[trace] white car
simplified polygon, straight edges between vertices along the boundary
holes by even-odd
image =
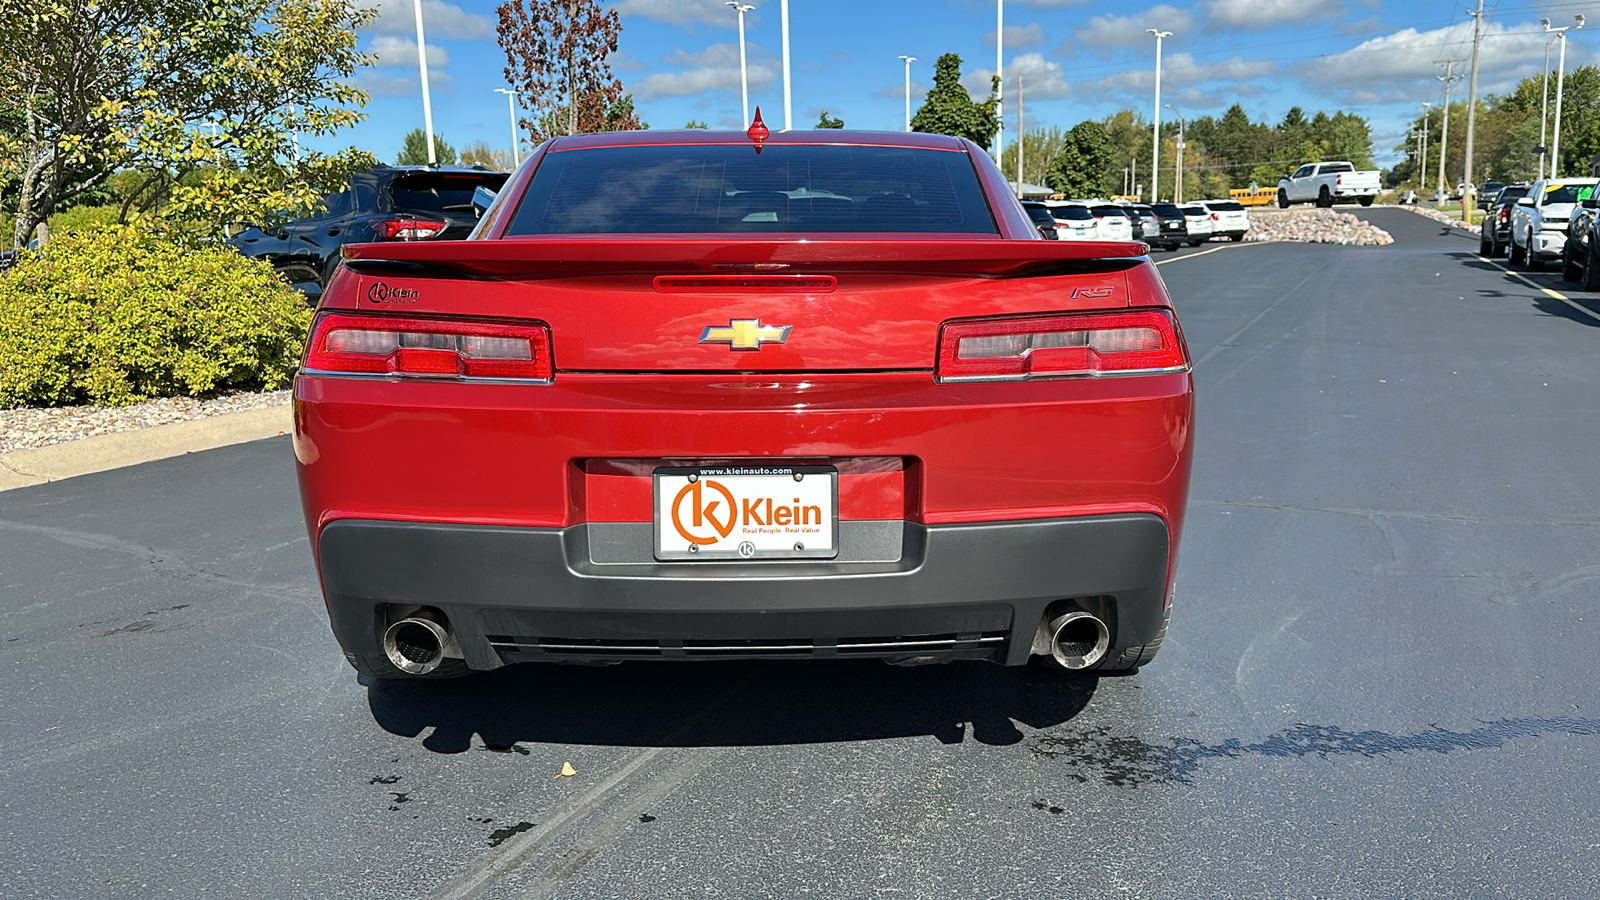
[[[1210,211],[1213,224],[1213,236],[1226,236],[1234,242],[1242,241],[1251,227],[1247,210],[1238,202],[1231,200],[1219,200],[1215,201],[1205,201],[1202,205]]]
[[[1179,206],[1184,214],[1188,238],[1187,243],[1193,248],[1211,239],[1214,231],[1214,225],[1211,212],[1199,203],[1190,203]]]
[[[1312,202],[1319,207],[1327,208],[1339,202],[1357,201],[1363,206],[1371,206],[1381,189],[1381,173],[1377,170],[1356,170],[1352,163],[1344,160],[1305,164],[1278,182],[1277,201],[1281,209],[1296,203]]]
[[[1098,240],[1113,241],[1130,241],[1135,240],[1132,221],[1127,210],[1122,206],[1106,204],[1090,207],[1091,213],[1098,222]]]
[[[1567,238],[1567,230],[1574,207],[1581,200],[1580,191],[1586,187],[1593,189],[1597,184],[1596,178],[1565,178],[1535,181],[1526,196],[1518,198],[1512,212],[1509,262],[1513,265],[1524,265],[1530,271],[1541,270],[1544,262],[1563,257]]]
[[[1055,220],[1058,239],[1065,241],[1092,241],[1100,239],[1097,219],[1086,205],[1059,201],[1045,201]]]

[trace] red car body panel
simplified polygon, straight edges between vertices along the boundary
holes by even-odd
[[[662,465],[775,461],[837,465],[840,522],[900,522],[929,527],[1141,514],[1158,518],[1166,529],[1165,570],[1151,575],[1164,602],[1176,562],[1192,457],[1193,383],[1188,369],[1139,376],[941,384],[935,376],[942,325],[955,320],[1172,306],[1142,244],[1043,242],[986,156],[970,143],[937,135],[773,134],[768,145],[829,143],[923,147],[972,155],[999,233],[991,236],[885,234],[506,237],[511,211],[546,154],[625,145],[740,143],[725,133],[650,133],[565,138],[547,143],[517,171],[470,241],[348,246],[347,264],[325,290],[320,310],[380,315],[544,322],[550,329],[555,374],[551,383],[492,383],[302,372],[295,384],[295,447],[307,526],[331,599],[366,590],[331,586],[321,536],[341,521],[532,529],[653,521],[651,471]],[[789,341],[744,353],[700,340],[705,329],[749,319],[793,328]],[[1025,661],[1033,623],[1017,621],[1004,660]],[[482,649],[466,653],[475,668],[499,664]],[[1027,598],[1029,616],[1051,598]],[[783,278],[812,276],[796,289]]]

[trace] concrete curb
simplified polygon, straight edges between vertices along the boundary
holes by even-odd
[[[49,446],[0,454],[0,491],[14,489],[284,434],[292,431],[292,406],[286,405],[223,415],[129,431],[101,435]]]

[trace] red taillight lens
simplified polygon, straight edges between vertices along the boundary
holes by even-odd
[[[1151,309],[1132,311],[947,323],[942,329],[937,376],[940,381],[989,381],[1082,376],[1148,374],[1181,371],[1188,367],[1187,351],[1170,310]]]
[[[379,240],[420,240],[434,237],[442,233],[448,225],[446,221],[414,217],[397,217],[375,221],[373,224]]]
[[[554,379],[550,329],[544,323],[507,323],[325,313],[316,318],[308,344],[304,369],[315,372],[437,377],[507,379],[545,383]]]

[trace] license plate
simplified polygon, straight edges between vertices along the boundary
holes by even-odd
[[[836,557],[838,550],[837,469],[830,466],[801,465],[725,466],[664,467],[654,470],[654,546],[656,558],[664,560],[750,560]]]

